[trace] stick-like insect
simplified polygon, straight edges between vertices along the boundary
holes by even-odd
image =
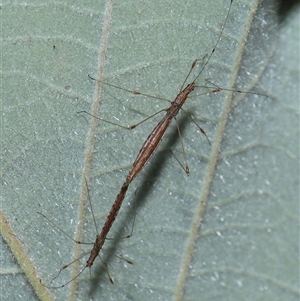
[[[92,266],[96,258],[103,247],[108,234],[117,216],[130,184],[141,171],[150,158],[156,150],[171,122],[175,118],[190,94],[196,87],[196,81],[205,69],[216,49],[220,41],[230,13],[233,0],[231,0],[227,14],[223,25],[217,40],[211,52],[198,73],[192,82],[188,84],[183,88],[198,60],[195,60],[192,64],[190,70],[183,83],[179,93],[167,109],[158,112],[150,117],[151,117],[163,111],[167,111],[165,115],[152,131],[145,141],[138,154],[115,200],[107,217],[101,232],[97,236],[85,266],[78,275],[65,284],[58,287],[63,287],[68,284],[76,278],[83,272],[85,268]],[[251,93],[238,90],[223,89],[211,83],[213,86],[210,91],[203,94],[220,92],[222,90],[228,90],[243,93]],[[110,86],[127,91],[136,95],[145,95],[145,94],[135,91],[124,89],[108,83],[104,83]],[[209,140],[204,130],[199,125],[195,123],[203,135]],[[86,111],[81,111],[77,113],[85,113],[100,120],[104,120],[92,115]],[[59,273],[70,265],[70,263],[61,268]],[[134,128],[139,124],[135,124],[127,129],[132,129]],[[187,163],[185,169],[187,175],[189,172]],[[112,279],[109,275],[109,280],[113,283]],[[90,77],[91,79],[95,80],[94,78]],[[53,280],[59,276],[57,275]]]
[[[231,0],[225,20],[215,45],[201,69],[193,81],[184,88],[183,87],[192,71],[192,69],[196,66],[197,60],[194,61],[187,76],[184,81],[179,93],[169,107],[165,109],[166,113],[162,119],[155,127],[145,141],[138,154],[115,200],[107,217],[100,234],[98,234],[89,258],[86,263],[86,267],[91,267],[95,259],[98,255],[115,220],[117,216],[130,184],[143,168],[157,148],[171,122],[175,118],[190,94],[196,87],[196,81],[206,67],[213,54],[214,53],[222,35],[229,16],[233,0]],[[220,87],[215,87],[210,93],[218,92],[222,90]],[[204,130],[199,126],[198,126],[202,134],[209,140]],[[141,93],[133,91],[129,91],[135,94],[141,94]],[[81,111],[80,113],[84,112],[90,115],[87,111]],[[132,128],[136,127],[136,125],[129,127]],[[188,174],[188,170],[186,167],[186,171]],[[101,119],[92,115],[95,118]]]

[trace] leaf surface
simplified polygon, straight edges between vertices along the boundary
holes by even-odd
[[[204,91],[198,86],[184,107],[206,132],[212,143],[211,147],[183,111],[177,118],[191,175],[187,177],[169,150],[183,163],[183,154],[175,123],[170,128],[157,152],[131,186],[109,237],[120,237],[106,242],[107,251],[100,254],[116,284],[111,285],[100,260],[96,260],[90,272],[86,270],[73,282],[61,289],[47,289],[39,283],[49,284],[60,268],[91,249],[90,245],[79,246],[36,212],[41,212],[72,237],[80,241],[93,242],[97,233],[87,201],[86,177],[99,233],[115,198],[142,144],[162,115],[158,115],[131,131],[120,128],[76,112],[85,110],[100,117],[126,126],[131,125],[168,106],[166,101],[136,95],[90,80],[88,74],[117,86],[172,100],[176,97],[193,61],[200,59],[192,77],[201,69],[201,59],[211,52],[226,17],[229,1],[129,1],[102,2],[92,1],[78,2],[53,2],[7,3],[2,6],[2,58],[1,203],[1,229],[4,240],[1,246],[1,300],[170,300],[297,300],[299,296],[299,66],[299,9],[295,9],[280,25],[277,20],[275,1],[234,1],[222,38],[210,62],[197,82],[199,86],[207,85],[206,79],[223,88],[267,94],[268,96],[234,93],[224,90],[218,93],[198,96]],[[66,283],[82,269],[87,257],[63,271],[53,284],[58,285]],[[114,256],[119,254],[135,262],[132,266]],[[119,238],[130,233],[135,215],[133,236],[127,240]]]

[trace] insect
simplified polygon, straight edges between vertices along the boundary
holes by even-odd
[[[126,179],[121,188],[112,206],[101,231],[97,236],[92,250],[91,251],[89,259],[87,260],[86,267],[91,267],[95,259],[98,255],[117,216],[130,184],[141,171],[155,151],[162,140],[165,133],[173,119],[175,118],[190,94],[196,87],[196,81],[207,65],[217,47],[222,35],[229,16],[232,4],[232,0],[231,0],[229,8],[222,28],[215,45],[198,74],[191,83],[188,84],[183,88],[193,68],[196,66],[197,60],[193,62],[189,72],[179,92],[174,101],[172,101],[169,107],[165,109],[166,113],[159,123],[154,128],[145,141],[132,165],[130,170],[127,175]],[[215,86],[215,88],[209,93],[215,93],[221,91],[220,87]],[[202,134],[209,140],[204,130],[199,125],[198,127]],[[77,113],[86,113],[90,115],[94,118],[101,119],[92,115],[85,111],[81,111]],[[134,91],[129,91],[135,94],[141,94],[141,93]],[[189,173],[188,167],[186,167],[186,173]],[[130,127],[130,129],[135,128],[136,125]]]
[[[183,83],[179,93],[169,107],[170,108],[165,109],[166,113],[159,123],[155,127],[145,141],[132,165],[120,190],[113,204],[102,229],[97,236],[85,266],[78,275],[65,284],[57,287],[65,286],[79,276],[87,267],[90,268],[102,249],[108,234],[117,216],[127,192],[129,186],[141,171],[153,154],[162,140],[165,133],[173,119],[175,118],[190,94],[196,87],[196,82],[199,77],[208,64],[216,49],[220,41],[226,24],[229,17],[232,4],[233,1],[231,0],[227,14],[223,25],[217,40],[212,50],[206,59],[202,67],[192,82],[188,84],[184,87],[192,71],[197,64],[198,59],[193,62],[189,72]],[[226,90],[214,85],[208,93],[216,93],[222,90]],[[131,91],[123,89],[136,95],[143,95],[142,93],[135,91]],[[204,136],[209,140],[204,130],[198,126],[199,129]],[[79,112],[80,113],[85,113],[91,115],[93,118],[102,119],[94,116],[85,111]],[[187,164],[185,169],[187,174],[190,173]],[[59,271],[61,271],[71,264],[67,264]],[[132,125],[131,129],[138,125]],[[119,88],[118,87],[108,84],[113,87]],[[109,277],[111,282],[112,282],[111,276]],[[235,91],[239,93],[243,91]]]

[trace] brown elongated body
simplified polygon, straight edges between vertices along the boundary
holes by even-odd
[[[195,88],[195,84],[193,83],[187,85],[185,89],[179,93],[168,109],[166,109],[166,115],[162,119],[156,126],[146,140],[143,145],[139,152],[139,153],[134,162],[131,169],[128,174],[126,180],[127,183],[131,183],[134,178],[135,178],[145,165],[155,151],[162,139],[169,125],[175,116],[176,116],[186,100],[188,96]]]
[[[231,0],[225,21],[214,47],[200,70],[192,82],[182,89],[196,64],[197,60],[194,61],[188,74],[181,88],[179,93],[166,111],[165,115],[152,131],[145,141],[138,154],[115,200],[107,217],[101,232],[97,236],[89,257],[84,268],[78,274],[65,284],[60,286],[46,286],[50,288],[56,288],[63,287],[71,282],[78,277],[84,271],[86,267],[91,267],[102,248],[109,232],[117,216],[130,184],[141,171],[145,165],[154,153],[162,139],[167,129],[172,121],[177,115],[179,111],[187,99],[190,93],[194,90],[196,86],[195,82],[206,67],[215,51],[218,44],[219,43],[229,16],[233,0]],[[223,89],[213,84],[213,87],[210,93],[220,92]],[[51,282],[59,276],[62,270],[63,270],[79,259],[77,259],[72,262],[62,267],[57,275]],[[123,88],[118,88],[137,95],[151,96],[135,91],[128,90]],[[199,129],[206,137],[209,140],[204,130],[198,126]],[[113,283],[112,279],[109,275],[106,265],[104,266],[111,282]],[[90,115],[95,118],[102,119],[92,115],[85,111],[80,111]],[[107,83],[107,85],[117,88],[117,86]],[[116,125],[115,123],[108,121],[106,122]],[[131,127],[131,129],[137,126],[135,125]],[[188,174],[188,170],[186,167],[186,171]],[[48,220],[42,213],[42,215]],[[75,241],[77,243],[81,242]]]
[[[143,168],[150,158],[155,151],[162,139],[168,127],[173,119],[178,113],[181,108],[185,102],[189,94],[193,91],[195,87],[195,82],[187,85],[177,96],[168,109],[166,109],[166,115],[162,119],[156,126],[150,134],[144,143],[138,154],[126,178],[126,180],[122,186],[120,191],[116,198],[108,215],[104,225],[99,235],[98,234],[89,258],[86,265],[88,267],[92,266],[92,264],[102,248],[108,233],[119,211],[127,191],[130,184]]]
[[[115,201],[108,215],[105,223],[99,235],[97,235],[93,248],[91,251],[89,259],[87,261],[86,267],[90,267],[92,266],[95,259],[99,253],[105,241],[107,235],[118,213],[122,203],[124,199],[129,185],[125,182],[122,186],[121,190],[117,196]]]
[[[167,129],[171,122],[176,116],[188,97],[190,93],[194,90],[196,86],[195,82],[206,67],[211,58],[214,53],[223,33],[225,25],[227,22],[230,12],[233,0],[230,0],[229,8],[225,20],[224,24],[217,40],[210,54],[194,80],[183,89],[179,93],[171,104],[169,108],[166,109],[166,114],[152,131],[145,141],[138,154],[114,202],[103,227],[99,235],[97,235],[95,243],[88,260],[86,266],[90,267],[99,253],[118,213],[130,184],[143,168],[155,151],[162,139]],[[193,63],[190,71],[184,82],[185,83],[190,74],[192,69],[196,66],[197,59]],[[132,93],[138,95],[142,93],[126,90]],[[218,88],[210,92],[219,92],[221,88]],[[199,127],[200,131],[207,137],[203,129]]]

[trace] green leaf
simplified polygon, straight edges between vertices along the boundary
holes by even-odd
[[[114,240],[107,240],[101,256],[116,284],[111,285],[101,261],[97,259],[91,269],[91,278],[88,269],[63,289],[46,289],[40,282],[48,285],[60,268],[91,249],[91,245],[78,245],[36,212],[41,212],[72,237],[80,241],[93,242],[97,234],[87,200],[85,177],[87,181],[99,233],[118,192],[142,144],[163,114],[155,117],[130,131],[76,112],[85,110],[100,117],[126,126],[134,124],[167,106],[165,101],[136,95],[90,80],[88,74],[120,87],[172,100],[176,97],[193,61],[199,59],[192,77],[201,69],[202,59],[213,50],[229,7],[229,1],[118,1],[106,3],[92,0],[78,3],[54,2],[7,3],[2,5],[2,31],[1,208],[1,232],[4,240],[1,246],[1,300],[286,300],[297,300],[299,296],[299,24],[299,7],[293,11],[279,24],[274,1],[234,1],[222,38],[207,67],[197,82],[198,86],[208,85],[205,78],[224,89],[216,94],[196,96],[204,90],[197,86],[184,108],[204,128],[212,143],[211,147],[183,111],[177,118],[191,175],[186,175],[169,150],[173,151],[181,162],[185,162],[175,122],[170,128],[158,150],[142,172],[132,183],[117,219],[109,235]],[[62,285],[76,275],[85,265],[86,257],[64,270],[51,285]],[[268,95],[232,93],[226,89],[235,89]],[[133,261],[133,266],[117,258],[113,254],[123,256]],[[127,240],[119,238],[130,233],[135,215],[133,236]]]

